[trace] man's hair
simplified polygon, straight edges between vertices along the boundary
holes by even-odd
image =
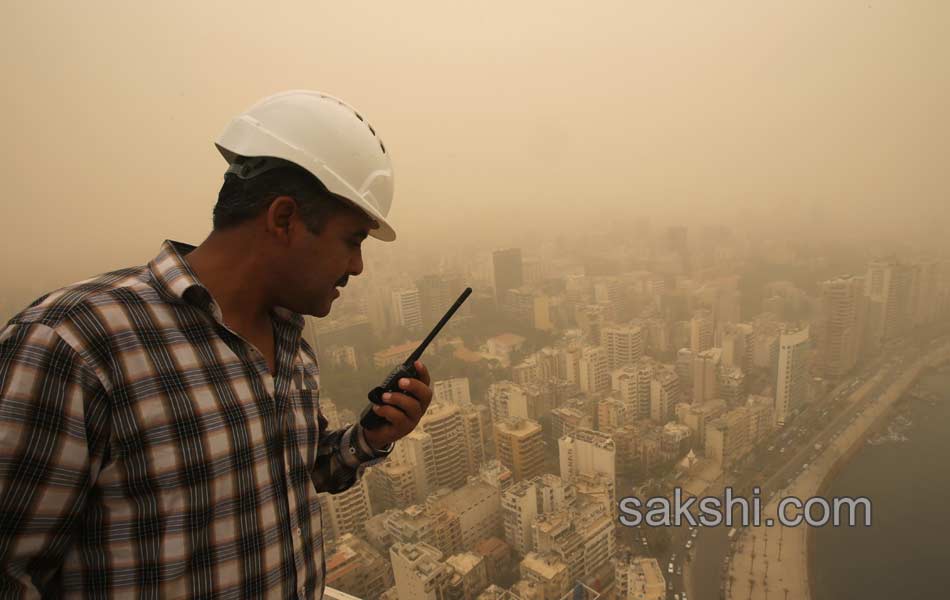
[[[255,218],[269,207],[272,201],[279,196],[286,195],[294,198],[306,227],[315,234],[319,234],[329,217],[340,211],[353,211],[358,210],[346,201],[330,193],[320,181],[304,169],[294,166],[286,166],[269,170],[249,179],[242,179],[233,173],[227,173],[213,211],[213,230],[228,229]]]

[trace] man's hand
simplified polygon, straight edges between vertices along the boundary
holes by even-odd
[[[373,405],[374,413],[386,419],[389,423],[372,430],[362,430],[366,440],[377,451],[405,436],[415,428],[426,411],[431,401],[430,377],[427,368],[419,361],[415,361],[414,366],[419,375],[419,379],[402,378],[398,383],[398,387],[406,393],[388,392],[383,394],[384,405]]]

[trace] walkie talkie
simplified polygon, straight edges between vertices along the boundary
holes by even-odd
[[[398,388],[398,381],[403,377],[416,379],[420,376],[414,366],[415,361],[419,359],[429,344],[472,292],[472,288],[467,287],[428,335],[406,360],[387,375],[382,384],[369,392],[368,397],[371,403],[366,406],[360,418],[360,423],[365,429],[372,430],[389,423],[385,418],[372,411],[372,405],[386,405],[381,396],[386,392],[397,392],[412,396],[408,392]]]

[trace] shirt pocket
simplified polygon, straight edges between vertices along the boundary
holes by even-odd
[[[299,454],[311,469],[316,465],[317,453],[320,433],[319,428],[319,381],[315,366],[299,362],[295,366],[293,381],[288,394],[288,401],[287,406],[289,415],[287,427],[290,440]]]

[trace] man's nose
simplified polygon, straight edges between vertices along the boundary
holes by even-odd
[[[355,258],[351,261],[350,276],[357,276],[361,274],[364,268],[362,256],[361,252],[358,252]]]

